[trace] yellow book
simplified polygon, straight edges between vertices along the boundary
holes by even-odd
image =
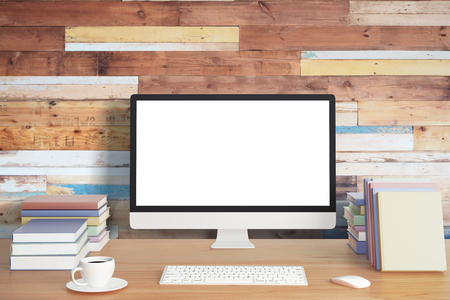
[[[381,271],[442,271],[446,270],[446,258],[442,207],[441,192],[378,192],[378,205],[379,235],[380,249]]]
[[[98,217],[31,217],[22,217],[22,225],[26,224],[28,222],[33,219],[87,219],[87,225],[90,226],[96,226],[102,224],[105,220],[109,218],[110,214],[109,215],[110,210],[109,206],[106,211]]]

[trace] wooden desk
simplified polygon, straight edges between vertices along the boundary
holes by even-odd
[[[133,299],[137,298],[156,299],[296,299],[303,297],[310,299],[415,299],[450,299],[450,271],[440,272],[389,273],[376,271],[369,265],[365,255],[355,255],[346,244],[347,240],[252,240],[257,249],[249,250],[210,250],[211,240],[132,240],[123,239],[110,241],[101,252],[95,252],[90,254],[110,256],[116,258],[116,270],[114,276],[128,281],[129,285],[124,289],[112,292],[95,294],[87,294],[70,291],[65,286],[70,280],[70,271],[10,271],[8,263],[10,240],[0,240],[0,299],[15,299],[19,298],[34,299],[76,299],[94,297],[112,299]],[[296,287],[288,286],[162,286],[158,283],[164,267],[169,264],[182,265],[191,264],[210,265],[304,265],[309,285]],[[343,275],[360,275],[371,281],[371,287],[364,289],[352,289],[331,283],[328,279]],[[450,240],[446,240],[447,262],[450,262]]]

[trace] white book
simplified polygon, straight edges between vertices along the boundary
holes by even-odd
[[[89,242],[89,250],[92,251],[101,251],[102,249],[110,239],[109,236],[109,231],[107,231],[105,236],[99,241],[101,242]]]
[[[29,256],[10,256],[10,270],[70,270],[74,268],[79,264],[80,260],[88,255],[90,251],[89,248],[89,243],[87,242],[83,247],[80,252],[76,255],[63,255],[35,256],[37,255]]]

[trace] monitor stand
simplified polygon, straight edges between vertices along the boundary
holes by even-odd
[[[247,229],[218,229],[217,234],[216,241],[211,246],[211,248],[216,249],[244,249],[255,248],[255,246],[249,241]]]

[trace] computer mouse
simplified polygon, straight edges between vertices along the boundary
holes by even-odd
[[[337,284],[354,288],[366,288],[370,286],[372,284],[368,280],[362,277],[353,275],[347,275],[349,276],[344,276],[333,278],[330,279],[330,281]]]

